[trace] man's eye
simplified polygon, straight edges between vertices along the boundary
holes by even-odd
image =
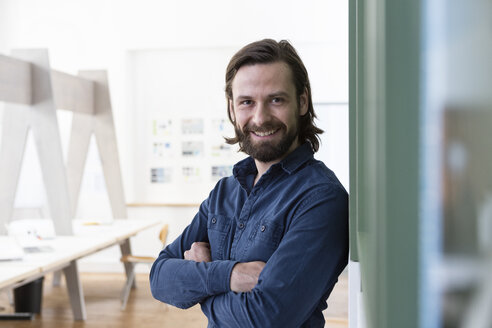
[[[251,105],[252,103],[252,101],[250,100],[244,100],[239,104],[244,105]]]
[[[279,97],[274,97],[276,98],[272,98],[272,103],[282,103],[283,101],[283,99]]]

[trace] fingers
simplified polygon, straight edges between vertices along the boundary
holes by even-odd
[[[191,246],[191,248],[198,247],[205,247],[210,249],[210,244],[206,242],[194,242]]]
[[[191,260],[197,262],[209,262],[212,260],[211,257],[211,249],[209,243],[205,242],[194,242],[191,246],[189,250],[185,251],[183,255],[185,260]]]
[[[250,268],[250,269],[254,271],[259,275],[263,269],[265,267],[266,263],[262,261],[251,261],[253,262],[249,262]]]

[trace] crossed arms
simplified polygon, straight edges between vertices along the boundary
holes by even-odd
[[[200,302],[203,311],[211,323],[221,327],[236,326],[282,327],[301,326],[313,313],[328,296],[347,262],[348,244],[347,204],[342,195],[325,190],[317,190],[310,200],[310,206],[298,212],[291,222],[278,247],[266,263],[257,261],[244,263],[232,260],[221,260],[211,261],[207,230],[208,206],[206,200],[201,206],[199,211],[192,222],[176,240],[162,251],[152,267],[150,275],[151,290],[154,297],[166,303],[182,308],[188,308]]]
[[[254,261],[252,262],[238,263],[234,265],[231,273],[230,282],[230,290],[234,292],[249,292],[257,285],[259,276],[265,265],[265,262],[259,261]],[[184,259],[199,262],[211,262],[210,244],[205,242],[194,242],[191,246],[190,250],[184,251]]]

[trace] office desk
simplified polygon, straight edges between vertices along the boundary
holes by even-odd
[[[60,236],[53,239],[40,241],[37,247],[50,247],[51,251],[25,254],[22,260],[0,262],[0,289],[18,287],[35,280],[53,271],[63,270],[65,276],[72,309],[75,320],[86,320],[86,313],[83,292],[77,269],[77,260],[109,247],[119,244],[123,256],[131,254],[130,237],[135,235],[141,231],[160,224],[160,220],[134,220],[120,219],[109,224],[91,225],[85,225],[83,221],[73,220],[74,236]],[[131,267],[125,266],[126,273],[129,274]],[[1,235],[0,238],[8,238]]]
[[[36,265],[31,265],[27,264],[23,265],[17,265],[18,260],[14,262],[2,262],[0,265],[0,289],[2,289],[13,285],[20,281],[27,279],[39,273],[39,267]],[[14,266],[6,268],[7,267],[3,264],[12,263]]]

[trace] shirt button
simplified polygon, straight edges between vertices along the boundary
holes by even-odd
[[[266,226],[264,225],[261,226],[261,230],[263,233],[266,229]]]
[[[212,222],[214,225],[217,221],[215,217],[213,219],[212,217]]]
[[[240,229],[243,229],[244,227],[244,223],[240,223],[239,226]]]

